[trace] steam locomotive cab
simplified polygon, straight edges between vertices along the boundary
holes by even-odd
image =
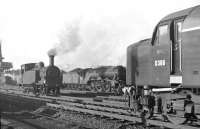
[[[40,65],[36,64],[37,63],[28,63],[26,64],[21,65],[21,80],[19,86],[22,86],[24,88],[24,92],[28,92],[28,93],[32,91],[34,94],[38,94],[38,93],[40,89],[39,85],[38,87],[38,82],[40,82],[40,80],[41,80],[39,67],[35,67]]]
[[[38,74],[39,75],[38,71],[35,71],[35,67],[36,63],[29,63],[21,65],[21,77],[19,85],[24,87],[28,87],[32,85],[34,83],[39,79],[38,76],[39,78]]]

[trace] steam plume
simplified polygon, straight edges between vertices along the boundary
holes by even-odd
[[[55,47],[49,50],[48,55],[60,55],[68,53],[73,51],[77,49],[76,48],[81,44],[81,38],[79,33],[80,25],[79,27],[79,23],[80,22],[76,21],[75,22],[70,24],[66,26],[67,27],[63,29],[58,37],[59,41],[60,42],[56,44]]]
[[[75,23],[67,27],[59,38],[60,43],[56,46],[57,56],[57,61],[56,61],[58,65],[66,70],[68,70],[79,67],[85,68],[93,66],[91,67],[106,65],[125,65],[126,57],[126,49],[128,45],[144,38],[139,36],[144,34],[140,31],[137,31],[143,28],[141,27],[147,28],[144,23],[138,21],[138,24],[131,26],[132,22],[137,22],[134,17],[131,21],[129,17],[124,16],[114,19],[98,19],[100,18],[94,19],[81,19],[81,21]]]
[[[48,52],[48,56],[56,56],[57,54],[57,52],[55,48],[54,49],[50,49]]]

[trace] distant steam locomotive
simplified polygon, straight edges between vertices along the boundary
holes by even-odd
[[[126,71],[125,67],[121,66],[104,66],[96,68],[92,68],[80,69],[78,68],[73,70],[69,72],[61,72],[59,68],[54,65],[54,56],[50,54],[50,64],[48,67],[44,67],[44,63],[40,62],[41,63],[30,63],[21,65],[21,78],[20,82],[17,83],[22,86],[27,90],[24,91],[30,91],[30,89],[32,89],[34,94],[38,94],[36,95],[43,94],[48,94],[51,92],[56,95],[60,93],[60,88],[70,89],[75,90],[83,90],[97,92],[110,92],[119,93],[119,91],[125,84],[126,75]]]
[[[57,95],[60,93],[60,88],[62,84],[62,75],[60,69],[56,66],[54,64],[54,55],[49,55],[50,63],[48,67],[44,67],[44,63],[43,62],[37,63],[39,64],[34,63],[30,63],[21,65],[21,80],[19,84],[20,85],[24,87],[26,91],[28,91],[32,90],[34,94],[39,95],[39,94],[43,94],[47,95],[50,93]]]
[[[126,70],[125,67],[121,66],[101,66],[103,67],[94,68],[80,69],[76,69],[66,73],[63,73],[63,85],[69,89],[73,89],[86,90],[97,92],[117,92],[117,89],[125,85],[126,74]]]

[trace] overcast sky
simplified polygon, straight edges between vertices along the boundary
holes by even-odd
[[[22,63],[45,61],[45,65],[48,65],[48,59],[47,52],[54,47],[58,52],[55,61],[58,66],[67,70],[77,67],[91,67],[103,65],[125,65],[126,61],[126,50],[127,46],[142,39],[151,37],[153,29],[159,20],[166,15],[173,12],[200,4],[200,0],[121,0],[0,0],[0,38],[2,41],[2,51],[6,61],[13,62],[14,68],[19,68]]]

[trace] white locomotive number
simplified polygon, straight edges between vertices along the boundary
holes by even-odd
[[[165,66],[165,60],[155,60],[154,64],[156,67],[159,66]]]

